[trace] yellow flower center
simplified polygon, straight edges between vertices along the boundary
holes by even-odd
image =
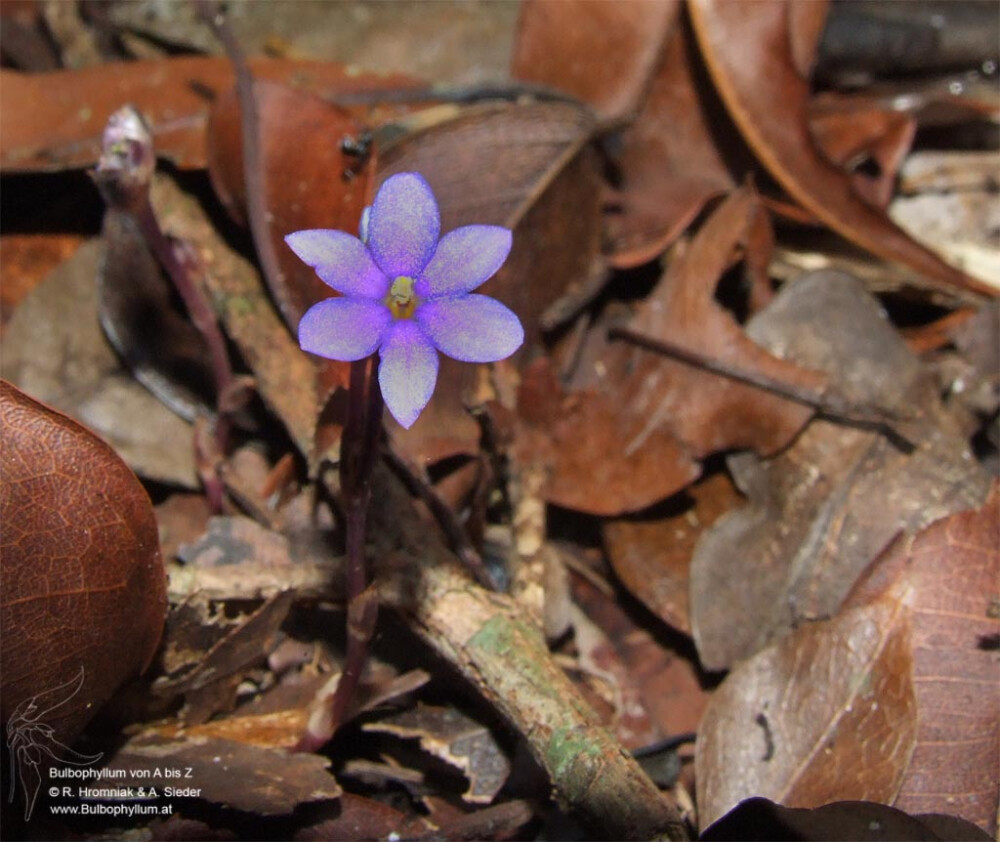
[[[400,276],[395,278],[386,297],[385,302],[395,319],[406,319],[411,318],[416,307],[417,300],[413,290],[414,279],[407,276]]]

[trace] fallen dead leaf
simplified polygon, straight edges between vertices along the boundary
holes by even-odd
[[[11,740],[24,726],[50,728],[57,747],[33,742],[44,735],[22,734],[39,757],[46,750],[56,751],[48,757],[59,760],[58,743],[72,744],[82,728],[123,683],[147,669],[160,640],[166,608],[166,582],[151,502],[140,482],[112,448],[74,420],[30,398],[5,381],[0,381],[0,418],[4,433],[0,503],[4,526],[0,553],[4,586],[0,618],[4,670],[2,682],[2,718]],[[28,776],[28,762],[20,771]]]
[[[795,64],[789,45],[790,10],[796,5],[780,0],[761,0],[752,4],[726,3],[719,0],[692,0],[689,6],[698,40],[713,80],[732,117],[762,163],[790,195],[825,224],[864,249],[887,259],[902,262],[921,274],[934,289],[972,298],[996,293],[990,286],[947,264],[900,229],[887,216],[862,200],[855,192],[849,175],[823,159],[810,139],[807,109],[810,95],[808,81]]]
[[[575,0],[557,3],[531,0],[522,3],[511,64],[511,73],[515,78],[549,86],[568,93],[591,105],[603,119],[609,122],[631,117],[636,111],[657,65],[664,36],[675,26],[680,4],[675,0],[623,4],[610,0]]]
[[[327,770],[328,758],[306,753],[295,753],[225,740],[189,737],[170,741],[141,735],[127,742],[106,768],[126,771],[132,780],[141,779],[148,784],[198,790],[187,796],[234,809],[265,816],[289,814],[299,806],[339,798],[342,792],[335,779]],[[190,777],[163,779],[164,769],[187,773]]]
[[[696,751],[699,816],[704,827],[710,825],[745,798],[760,795],[790,807],[813,807],[835,801],[854,799],[891,803],[898,792],[914,746],[917,723],[917,706],[913,688],[909,609],[897,600],[887,599],[843,613],[835,619],[799,627],[791,636],[763,650],[731,673],[713,694],[699,730]]]
[[[1000,786],[1000,773],[996,761],[996,749],[1000,735],[1000,671],[995,654],[1000,643],[1000,514],[997,486],[981,508],[959,512],[931,524],[911,539],[899,542],[873,565],[871,573],[860,582],[847,604],[861,604],[874,593],[887,589],[901,597],[913,612],[914,687],[919,712],[916,747],[894,806],[911,813],[931,811],[959,816],[990,834],[996,826]]]
[[[742,499],[725,472],[717,472],[690,486],[683,495],[675,495],[661,504],[632,516],[604,521],[602,530],[609,561],[624,585],[662,620],[681,632],[691,634],[689,602],[690,565],[698,539],[718,518],[735,507]]]
[[[730,457],[729,466],[738,487],[750,497],[750,504],[721,518],[698,542],[691,569],[692,628],[702,662],[709,670],[728,667],[806,620],[834,615],[856,578],[901,530],[914,530],[948,513],[982,503],[988,490],[988,478],[972,457],[962,433],[940,403],[935,386],[859,281],[841,273],[820,271],[788,287],[748,327],[750,334],[775,352],[826,373],[831,383],[856,403],[880,406],[899,413],[921,412],[913,427],[914,450],[907,453],[880,433],[826,420],[814,420],[789,449],[767,461],[748,453]]]
[[[196,487],[192,427],[166,407],[134,379],[122,365],[99,327],[97,279],[101,246],[95,240],[80,247],[71,258],[31,292],[19,306],[4,332],[2,375],[37,398],[69,414],[107,440],[131,467],[145,477],[189,488]]]

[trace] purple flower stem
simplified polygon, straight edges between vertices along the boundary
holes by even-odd
[[[383,400],[377,379],[378,365],[377,355],[351,363],[347,418],[342,437],[340,467],[340,487],[346,525],[346,561],[347,638],[344,666],[327,715],[301,738],[295,749],[302,751],[315,751],[328,741],[347,718],[367,660],[378,614],[378,602],[376,588],[368,586],[365,547],[367,515],[371,494],[371,476],[377,454],[383,411]]]
[[[200,271],[193,254],[185,250],[184,245],[171,242],[161,228],[146,194],[134,207],[133,213],[147,244],[177,290],[194,325],[207,343],[216,389],[216,417],[211,427],[215,451],[220,457],[226,453],[232,426],[229,412],[224,409],[236,384],[222,333],[215,312],[193,275]],[[221,512],[224,496],[224,484],[217,471],[213,468],[199,471],[212,512]]]

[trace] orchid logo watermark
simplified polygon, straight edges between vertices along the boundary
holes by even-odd
[[[92,765],[100,760],[104,754],[87,755],[76,752],[54,738],[54,729],[43,720],[78,694],[83,686],[85,672],[82,666],[73,679],[46,692],[24,700],[15,708],[6,726],[7,744],[10,752],[9,803],[13,803],[16,790],[16,780],[21,782],[25,803],[24,820],[30,820],[41,784],[43,771],[49,764],[45,756],[59,763],[81,767]]]
[[[417,173],[401,173],[386,179],[362,219],[361,239],[339,230],[304,230],[286,236],[288,246],[341,296],[324,300],[308,310],[299,324],[299,343],[304,350],[333,360],[356,361],[379,352],[379,384],[386,406],[402,427],[410,428],[433,394],[438,374],[438,352],[461,361],[477,363],[496,362],[509,356],[523,344],[524,331],[517,315],[495,299],[470,293],[497,272],[511,251],[512,232],[504,227],[488,225],[463,226],[440,237],[440,212],[430,185]]]

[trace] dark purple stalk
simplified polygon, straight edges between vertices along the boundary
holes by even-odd
[[[351,363],[347,418],[341,442],[340,485],[346,528],[346,597],[348,613],[345,663],[328,712],[321,725],[313,725],[296,746],[299,750],[314,751],[327,742],[347,717],[366,664],[377,618],[378,604],[375,588],[368,586],[365,550],[367,515],[371,494],[371,476],[377,454],[383,409],[383,401],[377,378],[377,356]]]
[[[108,206],[130,214],[135,221],[147,246],[178,292],[194,324],[208,346],[217,397],[217,414],[211,433],[217,454],[225,453],[231,427],[230,414],[237,388],[222,332],[213,307],[196,279],[202,270],[193,254],[185,250],[184,244],[171,242],[160,226],[150,200],[150,192],[155,160],[152,138],[139,113],[129,105],[111,116],[103,141],[102,156],[92,176]],[[223,497],[222,484],[215,471],[200,471],[213,510],[220,511]]]

